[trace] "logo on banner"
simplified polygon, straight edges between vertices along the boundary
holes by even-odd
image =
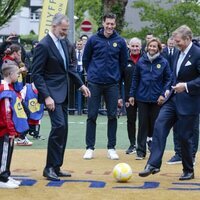
[[[56,13],[60,13],[65,14],[66,12],[68,0],[44,0],[43,2],[43,6],[42,11],[40,24],[39,33],[39,40],[41,40],[47,33],[48,35],[49,30],[50,30],[53,17]]]

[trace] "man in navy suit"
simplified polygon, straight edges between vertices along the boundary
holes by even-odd
[[[169,38],[168,38],[167,42],[167,46],[163,49],[162,54],[168,61],[171,69],[171,71],[173,71],[173,67],[174,61],[176,57],[178,52],[179,52],[178,50],[175,46],[175,42],[173,38],[171,37]]]
[[[181,148],[180,141],[178,135],[178,125],[175,124],[173,128],[173,135],[174,149],[175,153],[166,163],[171,165],[172,164],[181,164],[182,162]],[[175,42],[172,36],[167,41],[167,47],[164,48],[162,54],[168,61],[170,65],[171,71],[173,71],[173,67],[175,63],[176,60],[175,59],[179,51],[175,46]],[[196,116],[198,117],[194,120],[196,121],[194,128],[193,126],[193,161],[195,164],[195,158],[197,150],[198,152],[199,134],[199,116]]]
[[[179,179],[180,180],[189,180],[194,178],[194,173],[192,153],[192,146],[193,128],[195,124],[195,118],[199,115],[200,111],[200,57],[199,48],[192,43],[192,32],[188,26],[184,25],[174,31],[172,35],[180,51],[176,59],[175,64],[175,68],[173,71],[173,76],[172,89],[168,95],[166,94],[167,98],[165,103],[161,109],[158,117],[155,124],[154,129],[154,134],[152,145],[151,153],[146,166],[144,170],[138,174],[142,177],[149,176],[147,175],[158,173],[160,170],[163,155],[166,143],[166,140],[170,130],[175,123],[178,122],[179,138],[180,138],[182,159],[183,173]]]
[[[48,180],[59,181],[59,177],[68,177],[72,174],[66,172],[62,172],[60,168],[62,166],[68,133],[68,76],[74,80],[74,81],[86,97],[90,96],[90,91],[83,83],[76,72],[76,68],[70,63],[69,54],[67,43],[63,40],[67,33],[69,26],[69,22],[66,16],[58,13],[53,17],[51,31],[40,41],[35,50],[35,54],[33,59],[32,70],[32,77],[36,87],[39,92],[39,102],[45,104],[49,114],[51,122],[51,130],[48,141],[48,145],[46,165],[43,172],[43,176],[47,178]]]

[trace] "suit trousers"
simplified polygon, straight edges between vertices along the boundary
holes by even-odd
[[[160,168],[162,163],[162,157],[165,149],[166,143],[167,138],[171,128],[172,128],[174,124],[178,121],[179,126],[178,127],[180,131],[179,130],[179,135],[181,146],[182,161],[183,167],[183,171],[186,172],[193,172],[192,146],[192,141],[193,131],[192,126],[194,128],[196,115],[180,115],[177,110],[176,103],[176,99],[175,95],[165,103],[161,109],[157,119],[156,120],[154,128],[153,139],[150,157],[149,156],[148,164],[149,164],[155,167]]]
[[[197,115],[197,117],[195,119],[195,126],[193,128],[193,138],[192,147],[193,145],[192,151],[193,157],[194,159],[198,150],[199,138],[199,115]],[[180,157],[182,157],[181,152],[181,146],[178,132],[179,132],[178,126],[178,122],[174,125],[173,130],[173,136],[174,148],[175,154],[179,156]]]
[[[49,135],[48,141],[47,154],[46,168],[48,168],[52,167],[57,171],[59,171],[63,163],[65,149],[66,147],[68,132],[68,109],[67,102],[66,102],[59,104],[55,104],[55,110],[53,111],[48,111],[50,117],[51,123],[51,131]]]

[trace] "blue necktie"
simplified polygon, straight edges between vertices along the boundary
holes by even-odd
[[[65,70],[66,68],[66,57],[63,49],[61,43],[61,42],[58,38],[57,43],[57,47],[59,51],[61,56],[62,56],[64,62]]]

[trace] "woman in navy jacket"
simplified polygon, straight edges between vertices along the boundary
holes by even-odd
[[[165,91],[169,88],[171,80],[171,73],[169,65],[167,61],[160,53],[162,49],[160,41],[155,37],[148,42],[147,47],[147,53],[143,54],[143,55],[139,60],[136,66],[136,70],[134,71],[130,93],[129,103],[133,106],[136,99],[138,106],[138,115],[139,125],[137,141],[137,153],[136,160],[141,160],[145,158],[146,154],[146,147],[147,135],[152,135],[153,131],[154,123],[156,119],[159,112],[160,108],[164,101]]]

